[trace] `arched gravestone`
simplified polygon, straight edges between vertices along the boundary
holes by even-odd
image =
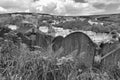
[[[38,46],[43,49],[46,50],[47,50],[48,46],[51,44],[53,37],[49,35],[44,34],[37,32],[35,34],[36,36],[34,42],[34,46]]]
[[[20,32],[19,31],[16,35],[20,38],[22,43],[26,44],[30,49],[31,46],[31,42],[29,38],[30,37],[28,37],[24,34]]]
[[[114,50],[116,50],[114,52],[107,56],[102,60],[101,61],[101,70],[104,71],[109,72],[107,73],[113,76],[117,76],[116,75],[120,77],[120,69],[119,67],[119,70],[117,70],[119,66],[120,67],[120,65],[118,66],[119,61],[120,63],[120,47],[119,49],[120,45],[120,42],[118,41],[117,41],[113,43],[105,43],[100,46],[101,48],[99,52],[99,55],[103,56],[102,57],[109,53],[110,52]],[[113,72],[116,68],[117,72],[116,70],[115,73]]]
[[[59,36],[55,37],[52,41],[52,45],[53,43],[52,48],[55,53],[61,46],[62,40],[65,38],[62,36]]]
[[[40,47],[44,49],[45,51],[47,47],[47,42],[44,35],[37,32],[36,35],[35,45]]]
[[[76,55],[76,56],[79,60],[80,62],[86,64],[84,65],[88,67],[92,66],[94,57],[94,53],[96,49],[97,45],[89,38],[91,37],[88,37],[85,33],[81,32],[75,32],[73,33],[72,33],[68,35],[64,38],[62,42],[61,47],[63,47],[64,50],[63,51],[59,56],[60,57],[65,56],[71,54],[74,50],[78,50],[77,54]]]
[[[41,32],[41,31],[35,29],[37,28],[33,28],[33,29],[25,34],[30,40],[31,48],[34,48],[31,50],[40,49],[46,50],[49,44],[50,45],[51,44],[53,37],[49,35],[45,35],[47,34]]]

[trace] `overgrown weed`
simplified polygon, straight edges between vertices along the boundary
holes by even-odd
[[[77,51],[73,51],[70,55],[60,58],[58,58],[60,53],[62,53],[62,49],[55,53],[53,53],[50,46],[46,52],[36,51],[31,51],[23,44],[22,43],[20,48],[19,48],[14,44],[12,42],[8,41],[7,43],[2,43],[0,53],[0,80],[110,80],[110,79],[110,78],[108,74],[104,72],[105,73],[99,72],[101,73],[97,73],[90,69],[89,68],[84,71],[81,68],[81,64],[78,62],[76,66],[74,66],[76,63],[76,59],[75,61],[74,55],[76,52]],[[85,66],[82,66],[82,68],[85,68]],[[112,80],[114,80],[115,79],[111,79]]]

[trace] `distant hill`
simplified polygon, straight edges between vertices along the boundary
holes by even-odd
[[[51,27],[50,26],[60,27],[65,29],[80,30],[85,30],[85,31],[87,30],[97,32],[108,33],[113,30],[118,30],[116,31],[120,32],[120,14],[112,14],[98,15],[82,16],[61,16],[45,14],[37,13],[26,13],[22,12],[24,13],[10,13],[0,14],[0,27],[4,27],[6,25],[15,25],[22,28],[19,30],[21,30],[25,28],[25,27],[30,25],[33,24],[33,26],[38,26],[36,27],[45,26]],[[25,24],[29,24],[23,27],[23,21],[28,23]]]

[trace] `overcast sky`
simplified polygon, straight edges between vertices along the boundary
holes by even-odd
[[[120,11],[120,0],[0,0],[0,13],[15,12],[35,12],[44,13],[60,15],[67,15],[65,16],[69,15],[73,16],[82,15],[91,15],[98,14],[119,13]]]

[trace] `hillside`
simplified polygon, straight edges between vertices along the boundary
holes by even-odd
[[[120,59],[119,51],[115,51],[113,55],[109,55],[102,60],[100,58],[105,57],[100,55],[109,53],[114,50],[114,49],[120,45],[119,42],[114,44],[110,43],[106,43],[104,48],[104,43],[100,47],[100,51],[98,51],[98,44],[94,44],[94,42],[97,43],[104,41],[105,42],[111,38],[111,35],[108,35],[109,32],[113,30],[118,30],[116,31],[120,32],[120,25],[119,14],[103,15],[80,16],[59,16],[46,14],[34,13],[8,13],[4,14],[0,14],[0,69],[0,80],[119,80],[120,78]],[[55,41],[58,42],[58,46],[56,45],[56,49],[59,45],[62,45],[62,39],[65,40],[63,37],[64,37],[69,34],[78,31],[79,31],[84,33],[88,35],[87,38],[83,36],[77,36],[70,38],[68,36],[68,41],[65,42],[66,46],[66,48],[60,47],[57,51],[53,51],[53,46],[51,45],[55,44],[54,40],[53,40],[56,36],[61,35],[62,38],[61,40]],[[70,51],[71,48],[73,48],[72,52],[68,52],[68,54],[64,56],[60,57],[60,54],[63,54],[65,50]],[[30,31],[30,35],[25,33],[29,33],[29,31]],[[34,31],[31,31],[33,29],[34,27]],[[72,45],[67,45],[70,44]]]
[[[27,27],[30,26],[35,26],[39,27],[41,26],[45,26],[49,27],[51,25],[55,27],[60,27],[65,29],[80,30],[91,31],[104,33],[108,33],[113,30],[118,30],[116,31],[120,32],[120,14],[113,14],[103,15],[99,15],[83,16],[59,16],[46,14],[34,13],[7,13],[5,14],[0,14],[0,27],[7,25],[15,25],[22,28],[21,26],[23,25]]]

